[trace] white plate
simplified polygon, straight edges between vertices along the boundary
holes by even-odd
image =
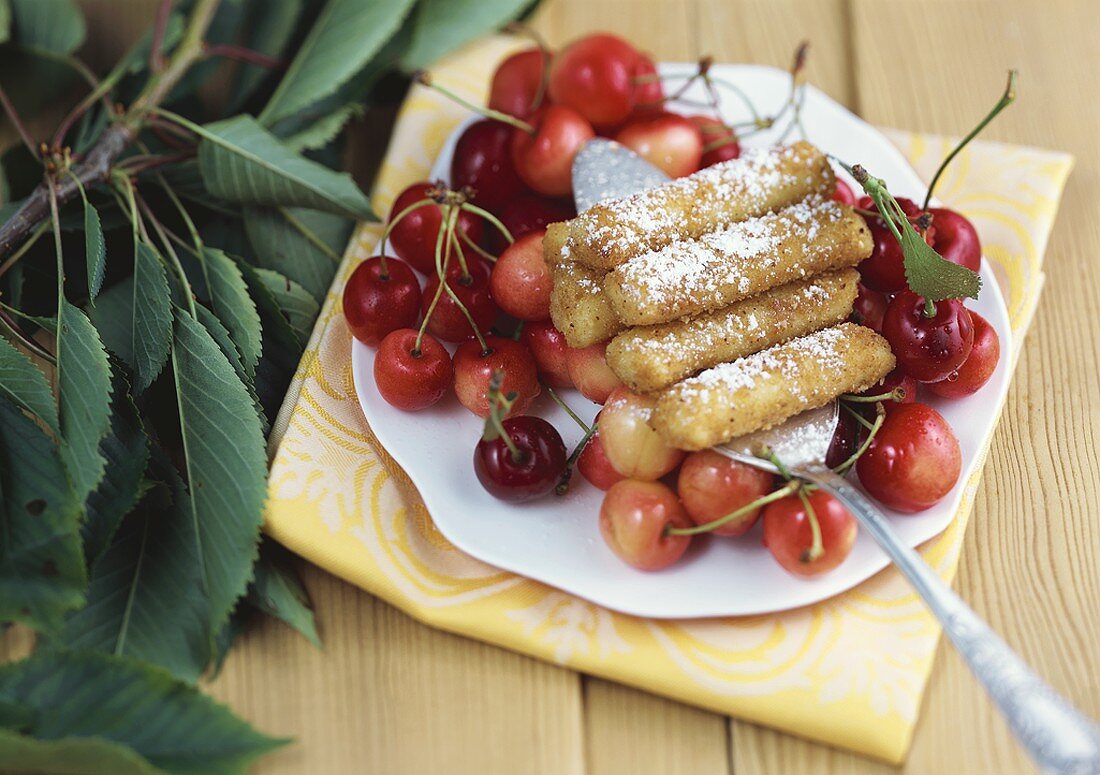
[[[420,414],[393,410],[377,393],[372,376],[374,351],[355,340],[352,352],[355,386],[366,418],[379,440],[414,481],[438,529],[458,548],[489,564],[535,579],[616,611],[645,617],[676,618],[752,615],[783,610],[814,603],[846,591],[885,567],[888,559],[862,530],[850,556],[834,571],[812,579],[799,579],[784,572],[761,544],[759,526],[742,539],[697,539],[681,561],[665,571],[646,573],[627,567],[605,545],[598,531],[598,512],[603,494],[577,474],[570,494],[513,506],[494,499],[478,484],[471,463],[482,424],[451,396]],[[888,182],[894,193],[920,199],[925,187],[899,151],[882,134],[816,89],[809,86],[802,117],[811,142],[851,164],[857,162]],[[886,514],[906,542],[914,546],[942,532],[952,520],[983,445],[991,433],[1009,381],[1007,358],[1003,356],[990,382],[975,396],[953,402],[921,395],[947,418],[961,442],[964,469],[954,490],[935,507],[917,515]],[[748,65],[716,65],[715,75],[738,83],[760,108],[773,111],[787,98],[788,74],[774,68]],[[984,291],[973,307],[995,327],[1006,355],[1011,349],[1007,311],[991,270],[983,265]],[[570,450],[580,438],[580,429],[544,395],[532,410],[556,425]],[[464,125],[449,138],[432,171],[432,178],[447,180],[454,144]],[[599,408],[574,391],[563,391],[565,400],[589,421]],[[740,102],[727,94],[723,113],[730,122],[748,118]],[[663,65],[662,73],[691,73],[692,65]],[[752,137],[749,145],[770,144],[771,136]]]

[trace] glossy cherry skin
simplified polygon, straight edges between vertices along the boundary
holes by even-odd
[[[490,329],[499,315],[499,310],[492,298],[490,287],[490,270],[484,262],[477,260],[468,265],[469,276],[461,276],[461,269],[456,260],[454,271],[448,271],[448,285],[470,313],[479,331],[484,332]],[[427,330],[442,340],[449,342],[459,342],[474,338],[475,334],[466,317],[448,293],[444,289],[429,320]],[[421,300],[422,315],[427,315],[440,283],[436,275],[427,280]]]
[[[928,211],[933,215],[932,225],[934,230],[933,248],[945,259],[978,272],[981,264],[981,245],[979,235],[971,222],[958,212],[947,208],[932,208]]]
[[[540,48],[531,48],[513,54],[503,60],[494,73],[491,83],[488,105],[490,109],[521,118],[527,117],[539,106],[535,104],[547,62],[545,53]]]
[[[342,299],[344,315],[350,330],[355,338],[370,346],[377,346],[385,336],[393,330],[414,325],[419,317],[421,290],[416,277],[407,264],[391,256],[384,260],[377,256],[363,261],[353,272],[346,283]]]
[[[695,524],[702,525],[715,521],[761,498],[772,490],[774,478],[772,474],[733,460],[712,450],[703,450],[689,454],[680,468],[677,481],[677,490],[684,508]],[[762,509],[756,508],[711,531],[714,535],[739,536],[749,531],[758,520]]]
[[[862,282],[870,288],[885,293],[894,293],[906,288],[903,251],[895,236],[880,216],[865,218],[872,234],[873,248],[871,256],[861,262],[857,268],[861,275]],[[921,211],[916,203],[906,198],[898,198],[898,202],[908,216],[917,216]],[[875,211],[875,205],[867,196],[860,200],[859,207]],[[925,235],[926,241],[931,245],[935,233],[930,229]],[[916,229],[911,223],[910,228]]]
[[[515,170],[510,151],[513,127],[498,121],[485,119],[474,123],[463,131],[456,144],[451,166],[451,183],[456,188],[469,187],[474,191],[471,201],[495,214],[507,203],[524,192],[526,188]]]
[[[716,118],[700,115],[689,117],[700,131],[704,149],[700,162],[700,167],[705,167],[738,158],[742,151],[735,132],[729,127]]]
[[[902,512],[911,513],[922,511],[936,504],[955,486],[961,471],[961,452],[958,441],[947,421],[933,407],[920,403],[899,405],[887,413],[883,425],[867,450],[855,465],[860,481],[869,494],[889,508]]]
[[[634,94],[634,104],[633,115],[638,116],[654,110],[658,110],[662,107],[664,96],[664,90],[661,82],[658,77],[658,72],[653,58],[647,54],[639,53],[635,63],[633,74]]]
[[[531,352],[537,364],[539,374],[546,383],[555,388],[571,388],[573,384],[570,378],[566,361],[567,346],[564,335],[548,321],[526,323],[521,334],[521,340]]]
[[[514,391],[517,395],[509,416],[524,415],[541,390],[537,374],[537,367],[532,355],[521,343],[506,338],[490,335],[485,338],[489,349],[484,351],[476,340],[466,341],[457,348],[454,355],[454,388],[460,403],[476,415],[482,417],[489,416],[488,390],[492,374],[498,370],[503,372],[503,381],[500,390],[504,396]]]
[[[883,319],[888,303],[886,296],[880,292],[875,291],[860,283],[850,319],[851,321],[868,327],[877,332],[881,332]]]
[[[576,466],[585,479],[599,489],[605,491],[609,490],[612,486],[626,478],[614,468],[609,459],[600,437],[600,432],[598,427],[579,457]]]
[[[685,176],[698,170],[703,153],[703,139],[698,127],[690,120],[677,114],[660,112],[634,119],[619,130],[614,139],[632,150],[672,178]]]
[[[504,312],[522,321],[543,321],[549,318],[552,282],[549,269],[543,256],[542,243],[544,231],[540,230],[523,235],[502,252],[492,269],[490,287],[494,300]]]
[[[866,431],[852,414],[842,409],[839,414],[836,428],[826,455],[825,464],[831,468],[835,468],[850,458],[857,450],[864,440]]]
[[[974,328],[974,343],[969,355],[960,367],[942,380],[926,386],[933,394],[948,398],[961,398],[975,393],[989,381],[995,370],[1000,357],[1000,347],[999,338],[995,330],[984,317],[971,310],[970,315]]]
[[[568,372],[573,383],[583,396],[598,404],[605,403],[613,391],[623,384],[606,363],[606,341],[583,348],[567,348],[566,361]]]
[[[653,571],[668,567],[681,557],[690,543],[690,536],[665,535],[666,527],[689,528],[692,524],[673,490],[658,482],[643,482],[628,479],[614,484],[604,497],[599,517],[600,531],[609,548],[626,563],[641,570]]]
[[[969,312],[958,298],[936,302],[936,315],[925,317],[925,300],[908,290],[897,295],[890,303],[884,316],[881,333],[889,342],[901,368],[919,382],[934,382],[944,379],[962,365],[970,353],[974,337],[973,323]]]
[[[631,44],[616,36],[604,32],[585,36],[568,45],[555,56],[551,64],[549,80],[549,93],[553,102],[573,108],[596,129],[606,130],[617,126],[627,119],[634,107],[637,91],[633,79],[638,67],[639,54]]]
[[[820,529],[823,552],[816,558],[810,558],[809,553],[813,544],[813,533],[809,515],[801,499],[796,495],[785,497],[768,505],[763,514],[764,543],[782,567],[793,575],[806,576],[818,575],[836,567],[849,555],[858,533],[857,521],[838,500],[822,490],[816,490],[806,496],[814,512]]]
[[[836,188],[832,199],[846,205],[856,205],[856,196],[851,188],[844,180],[836,179]]]
[[[414,350],[418,331],[411,329],[399,329],[389,333],[382,341],[375,356],[373,373],[379,393],[391,405],[404,411],[417,411],[433,405],[439,401],[453,382],[453,369],[450,354],[435,338],[426,334],[421,342],[419,351]]]
[[[572,193],[572,162],[580,147],[595,135],[591,125],[578,112],[567,106],[553,104],[542,107],[527,119],[534,129],[533,134],[523,129],[514,129],[510,150],[514,167],[525,184],[537,193],[551,197],[564,197]]]
[[[628,478],[638,480],[656,480],[675,470],[686,456],[683,451],[671,446],[655,431],[650,422],[656,400],[656,396],[633,393],[624,387],[617,387],[608,397],[599,415],[599,429],[603,450],[614,469]]]
[[[577,214],[570,199],[559,199],[540,196],[523,192],[506,203],[498,210],[493,211],[516,241],[528,233],[545,229],[548,224],[569,220]],[[488,244],[493,252],[499,255],[509,244],[497,228],[490,227]]]
[[[528,501],[545,495],[554,490],[566,467],[567,451],[560,435],[554,427],[544,419],[534,416],[516,416],[503,420],[502,425],[519,452],[518,458],[501,438],[479,441],[474,450],[474,469],[479,481],[488,492],[498,499],[515,502]]]
[[[893,405],[912,403],[916,402],[918,391],[918,382],[898,365],[876,385],[863,392],[861,395],[868,396],[875,396],[889,393],[900,388],[904,396],[899,400],[889,400],[884,402],[887,409],[891,409]],[[873,409],[873,404],[863,404],[869,409]],[[873,416],[874,412],[869,410],[869,415]]]
[[[414,210],[406,215],[390,233],[390,243],[396,255],[421,272],[430,276],[435,274],[435,248],[439,231],[442,226],[442,211],[438,205],[431,203]],[[390,213],[390,220],[409,206],[425,198],[433,184],[420,182],[407,187],[396,199]],[[458,217],[456,229],[464,231],[473,242],[478,243],[483,237],[483,221],[476,216],[464,211]],[[463,253],[468,257],[477,257],[473,251],[464,248]]]

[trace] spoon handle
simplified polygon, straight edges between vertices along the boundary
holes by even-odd
[[[1004,715],[1016,737],[1043,771],[1054,773],[1100,773],[1100,729],[1045,682],[925,563],[918,553],[900,539],[879,509],[848,481],[823,465],[795,470],[797,476],[810,480],[835,496],[848,508],[911,583],[940,622],[957,649]]]

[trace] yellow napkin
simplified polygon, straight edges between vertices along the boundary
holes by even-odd
[[[352,383],[349,333],[341,313],[340,294],[348,272],[373,252],[381,228],[365,224],[355,235],[332,287],[274,431],[266,530],[277,540],[314,563],[380,597],[425,623],[689,703],[895,762],[905,757],[941,630],[897,571],[886,570],[845,594],[808,608],[767,616],[687,621],[645,620],[615,613],[544,585],[485,565],[454,548],[435,528],[412,484],[374,439],[358,405]],[[936,193],[975,222],[1005,293],[1018,349],[1035,308],[1042,284],[1042,257],[1071,161],[1065,154],[978,142],[956,159]],[[375,211],[384,215],[401,188],[427,175],[439,148],[466,111],[418,86],[403,106],[374,194]],[[492,67],[517,44],[508,38],[491,38],[452,57],[433,71],[436,81],[483,105]],[[924,556],[945,579],[953,578],[979,475],[974,473],[952,526],[923,549]],[[943,138],[891,131],[889,135],[926,179],[953,143]]]

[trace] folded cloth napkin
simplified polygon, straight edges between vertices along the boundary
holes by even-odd
[[[382,230],[375,224],[360,227],[344,257],[274,430],[266,531],[280,542],[321,567],[382,598],[425,623],[689,703],[894,762],[902,761],[908,749],[941,630],[901,575],[888,568],[847,593],[806,608],[766,616],[684,621],[646,620],[615,613],[542,584],[483,564],[457,550],[436,530],[414,486],[378,444],[360,410],[352,383],[349,333],[341,311],[340,296],[346,277],[359,261],[371,255]],[[938,186],[937,195],[974,221],[1006,297],[1017,349],[1032,318],[1041,289],[1043,253],[1072,160],[1064,154],[977,141],[958,158]],[[376,212],[385,214],[401,188],[426,176],[445,139],[467,112],[424,88],[414,87],[403,106],[373,195]],[[483,105],[492,68],[517,45],[511,38],[490,38],[452,57],[434,69],[434,80]],[[925,559],[947,580],[953,578],[980,471],[978,467],[951,527],[923,548]],[[890,130],[889,135],[927,180],[954,141]]]

